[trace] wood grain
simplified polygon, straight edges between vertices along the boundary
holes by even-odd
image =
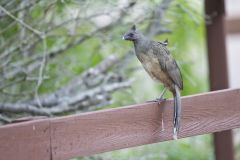
[[[226,18],[225,24],[226,28],[226,32],[229,34],[239,34],[240,32],[240,19],[238,18],[228,18],[227,20]]]
[[[51,156],[50,143],[50,135],[49,120],[38,120],[34,121],[21,123],[17,123],[0,127],[0,160],[50,160]]]
[[[42,159],[61,160],[81,156],[91,155],[103,152],[158,142],[163,141],[172,140],[172,131],[173,107],[172,100],[167,100],[159,105],[156,103],[148,103],[118,108],[63,117],[32,121],[13,124],[0,127],[0,159],[17,159],[21,160],[30,159]],[[230,89],[226,90],[218,91],[198,95],[183,97],[182,100],[183,109],[182,116],[182,126],[180,130],[179,138],[187,137],[226,130],[240,127],[240,89]],[[162,131],[161,123],[162,113],[166,130]]]
[[[172,133],[173,105],[171,99],[159,105],[155,103],[149,103],[96,112],[89,113],[61,118],[53,119],[51,125],[52,129],[51,131],[53,151],[53,159],[67,159],[78,156],[84,156],[109,151],[152,143],[169,140],[172,140]],[[240,127],[240,89],[219,91],[200,95],[185,97],[182,100],[183,109],[182,114],[182,125],[179,136],[180,138],[216,132],[229,129]],[[163,110],[165,130],[161,132],[161,113]]]

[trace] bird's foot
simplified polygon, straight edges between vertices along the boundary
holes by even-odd
[[[166,98],[156,98],[155,100],[151,100],[146,102],[157,102],[159,104],[164,101],[166,101]]]

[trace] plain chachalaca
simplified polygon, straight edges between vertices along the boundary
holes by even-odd
[[[171,55],[168,49],[167,50],[168,41],[160,42],[152,41],[145,37],[142,33],[137,30],[135,24],[128,32],[124,34],[123,39],[131,41],[134,43],[135,53],[137,57],[142,64],[144,68],[151,77],[153,79],[162,82],[164,85],[164,89],[159,99],[157,100],[161,101],[163,96],[166,91],[166,87],[173,94],[174,98],[174,116],[173,123],[174,127],[173,132],[173,138],[176,139],[180,128],[180,124],[181,108],[180,90],[183,89],[183,83],[181,73],[179,68],[176,62]]]

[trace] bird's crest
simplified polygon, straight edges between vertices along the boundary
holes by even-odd
[[[136,31],[136,25],[134,24],[131,29],[131,30]]]

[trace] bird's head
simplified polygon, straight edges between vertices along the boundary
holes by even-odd
[[[134,41],[138,40],[141,36],[141,33],[136,30],[136,26],[134,24],[129,31],[124,34],[123,39],[124,40]]]

